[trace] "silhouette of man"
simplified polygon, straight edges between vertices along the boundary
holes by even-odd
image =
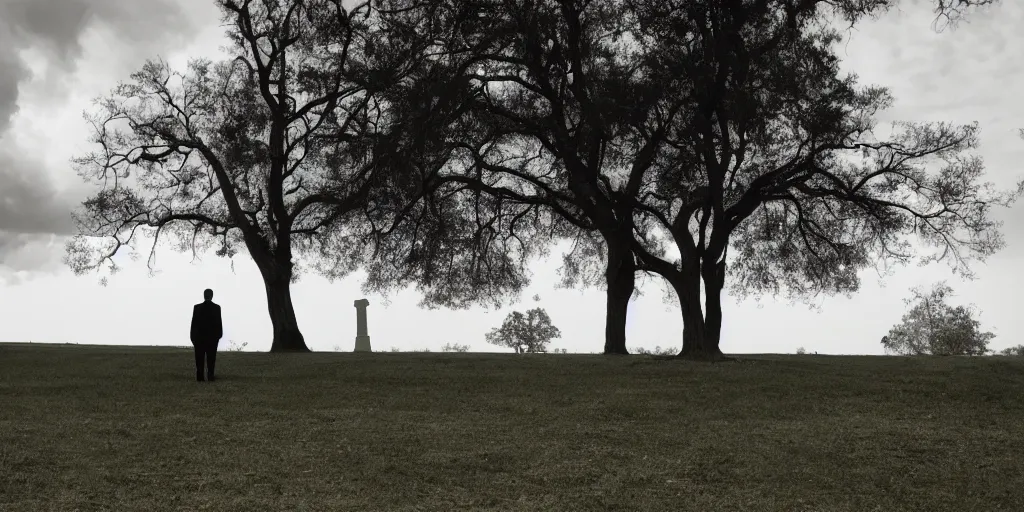
[[[195,350],[196,376],[197,381],[203,381],[204,360],[207,367],[207,381],[215,381],[215,369],[216,353],[219,340],[223,335],[220,306],[212,302],[213,293],[212,289],[205,289],[204,294],[204,302],[194,305],[190,334],[190,338]]]

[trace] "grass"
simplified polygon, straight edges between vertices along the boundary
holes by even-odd
[[[460,353],[290,354],[220,353],[217,383],[195,383],[191,352],[179,349],[27,345],[0,345],[0,511],[181,510],[404,510],[903,511],[1024,510],[1024,358],[925,358],[756,355],[716,364],[657,359],[648,356],[548,355],[530,356]]]

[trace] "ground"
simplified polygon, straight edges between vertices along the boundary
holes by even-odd
[[[178,349],[0,344],[0,511],[183,510],[247,511],[258,510],[484,510],[507,511],[640,510],[663,511],[987,511],[1024,509],[1024,357],[869,357],[753,355],[714,364],[637,356],[410,353],[316,353],[308,354],[220,353],[217,383],[195,383],[191,351]]]

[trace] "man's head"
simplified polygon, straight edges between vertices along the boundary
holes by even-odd
[[[208,301],[212,300],[213,296],[213,292],[212,289],[207,289],[205,290],[204,291],[204,298],[207,302]]]

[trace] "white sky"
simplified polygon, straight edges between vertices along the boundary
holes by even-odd
[[[230,262],[211,255],[193,264],[189,255],[163,252],[158,255],[158,276],[148,277],[143,259],[127,265],[102,288],[96,275],[75,277],[61,264],[67,212],[88,193],[67,161],[87,148],[82,111],[149,58],[159,55],[178,65],[193,56],[214,56],[222,43],[217,9],[207,0],[0,0],[0,341],[165,345],[187,345],[191,305],[202,300],[202,289],[211,287],[224,312],[225,334],[222,344],[248,342],[248,349],[268,350],[272,336],[260,277],[248,256],[236,257],[233,273]],[[976,14],[954,31],[933,32],[928,2],[909,2],[880,20],[859,24],[842,52],[847,68],[860,74],[861,82],[890,86],[898,103],[879,120],[980,122],[982,147],[990,181],[1007,188],[1023,175],[1024,143],[1015,132],[1024,125],[1024,60],[1019,57],[1024,45],[1024,3],[1009,0]],[[979,280],[967,283],[951,276],[947,266],[903,268],[882,287],[872,272],[866,273],[862,289],[854,298],[819,298],[816,310],[769,297],[740,303],[726,297],[722,350],[729,353],[814,351],[837,354],[882,354],[879,340],[907,309],[902,302],[910,287],[948,278],[958,294],[954,301],[979,305],[983,327],[996,333],[991,349],[1020,344],[1024,329],[1012,291],[1024,287],[1024,274],[1017,271],[1024,257],[1024,204],[996,213],[1004,221],[1008,247],[985,265],[976,265]],[[476,309],[466,311],[420,310],[413,291],[393,296],[389,306],[369,295],[369,332],[374,350],[439,348],[447,342],[467,344],[475,351],[505,351],[484,342],[484,335],[510,312]],[[555,259],[535,266],[534,284],[513,309],[534,308],[534,293],[564,336],[551,344],[575,352],[599,352],[603,346],[604,296],[600,290],[557,290],[545,283],[555,282]],[[361,298],[358,275],[333,283],[308,274],[292,290],[301,329],[312,350],[353,349],[355,333],[354,300]],[[631,306],[627,327],[628,347],[680,347],[682,324],[675,299],[665,303],[662,283],[649,279]],[[161,11],[166,22],[135,22],[159,18],[133,15],[144,3],[147,12]],[[40,20],[59,11],[66,19],[47,26]]]

